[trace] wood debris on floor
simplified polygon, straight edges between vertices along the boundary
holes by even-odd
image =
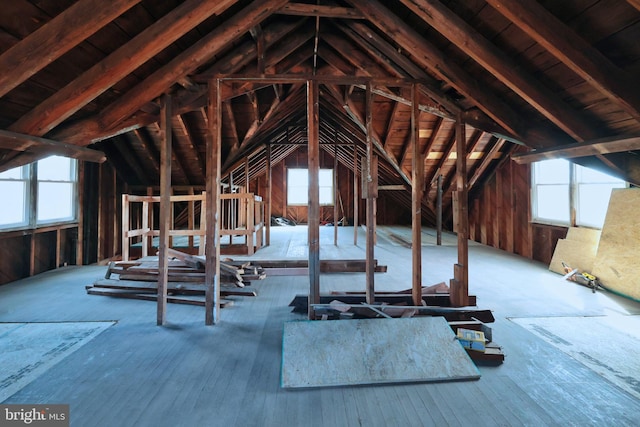
[[[159,276],[158,257],[145,257],[134,261],[110,263],[104,278],[97,280],[86,288],[88,294],[125,298],[157,301],[157,284]],[[205,306],[205,261],[204,257],[190,255],[171,249],[169,253],[171,257],[168,264],[168,302],[173,303]],[[238,296],[257,296],[256,291],[250,287],[252,281],[266,279],[266,274],[263,268],[248,262],[235,262],[231,260],[227,260],[220,263],[221,297]],[[228,307],[234,303],[231,299],[222,299],[220,307]]]
[[[469,330],[476,331],[482,336],[483,346],[462,346],[476,363],[487,364],[501,364],[505,357],[500,346],[492,342],[492,329],[485,324],[494,322],[495,318],[490,310],[475,308],[476,296],[469,296],[470,306],[466,307],[451,307],[448,287],[444,282],[422,288],[423,305],[415,306],[412,302],[411,289],[392,292],[376,292],[374,296],[375,304],[367,304],[365,293],[360,291],[342,292],[334,292],[320,295],[320,303],[313,305],[317,318],[323,320],[335,320],[376,318],[443,317],[456,335],[461,330]],[[292,312],[303,313],[308,313],[308,295],[296,295],[289,305],[293,308]]]

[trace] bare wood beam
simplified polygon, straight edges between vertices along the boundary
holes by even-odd
[[[636,80],[612,63],[609,59],[537,2],[524,2],[516,0],[488,0],[489,4],[510,20],[563,63],[610,99],[620,105],[636,120],[640,120],[640,93]]]
[[[37,106],[11,126],[11,130],[42,136],[125,77],[176,40],[210,16],[221,13],[236,2],[236,0],[187,0],[171,12],[158,20],[134,38]],[[167,85],[146,96],[137,99],[138,107],[158,96],[169,86]],[[174,77],[173,82],[187,74],[183,73]],[[111,122],[106,122],[103,127],[110,127]]]
[[[500,138],[496,140],[495,144],[491,148],[485,155],[481,163],[475,171],[473,175],[469,181],[468,187],[473,188],[478,180],[487,169],[490,163],[494,160],[496,153],[498,153],[504,144],[506,140]]]
[[[222,115],[220,85],[220,80],[212,80],[210,84],[209,105],[208,110],[209,134],[207,139],[206,158],[206,187],[205,216],[206,226],[205,249],[205,325],[212,325],[220,320],[220,240],[218,215],[220,210],[220,194],[221,170],[220,166],[221,160]]]
[[[162,110],[160,127],[161,135],[161,165],[160,188],[160,225],[159,248],[159,271],[157,289],[157,325],[164,325],[166,322],[166,315],[168,284],[168,266],[169,230],[171,226],[171,204],[170,200],[171,192],[171,153],[172,149],[171,112],[171,100],[169,95],[164,95],[161,102]]]
[[[411,135],[412,159],[412,296],[414,305],[422,305],[422,262],[421,239],[422,206],[424,171],[424,161],[421,155],[419,144],[419,129],[418,88],[413,84],[412,91],[412,99],[413,103],[411,115]]]
[[[358,163],[358,149],[357,144],[354,140],[353,149],[353,219],[354,235],[353,244],[357,245],[358,236],[359,218],[359,194]]]
[[[362,47],[373,55],[388,58],[394,66],[398,67],[414,79],[420,80],[420,91],[439,105],[443,107],[442,113],[452,117],[461,109],[456,102],[444,94],[438,82],[415,63],[401,53],[387,41],[363,23],[359,22],[351,22],[349,26],[342,24],[336,26],[349,35],[356,33],[364,43],[359,43]],[[373,53],[374,48],[377,54]],[[368,49],[365,44],[369,44]]]
[[[374,196],[377,191],[377,182],[374,181],[375,173],[377,176],[377,171],[372,170],[378,165],[374,162],[373,129],[373,123],[372,119],[373,107],[373,95],[371,91],[371,84],[369,83],[366,88],[365,95],[365,123],[366,145],[366,156],[364,160],[365,164],[366,174],[363,172],[364,187],[366,188],[366,266],[365,270],[366,284],[366,302],[369,304],[375,304],[374,258],[375,233],[374,228],[375,216],[374,212],[375,206],[375,200]]]
[[[288,0],[266,0],[261,2],[254,2],[233,16],[169,62],[106,108],[100,115],[101,122],[110,127],[124,120],[137,111],[145,101],[153,98],[169,87],[178,79],[191,73],[208,60],[217,54],[229,44],[261,22],[285,4]]]
[[[544,116],[558,127],[578,141],[599,136],[599,132],[593,124],[567,104],[554,92],[536,81],[534,77],[523,71],[516,62],[507,57],[493,44],[438,0],[401,0],[403,4],[443,35],[492,74],[499,80],[531,105]]]
[[[181,114],[176,114],[175,119],[178,127],[185,137],[189,148],[194,154],[197,161],[197,168],[200,176],[204,178],[206,174],[206,167],[205,162],[198,149],[194,141],[192,132],[190,131],[189,127],[184,118]]]
[[[364,16],[355,9],[337,6],[317,5],[298,3],[290,3],[283,6],[278,12],[281,14],[301,16],[307,16],[329,18],[354,19],[364,19]]]
[[[468,238],[469,230],[468,207],[468,190],[466,160],[466,126],[459,114],[456,124],[457,156],[456,164],[457,182],[457,188],[456,195],[457,205],[455,208],[457,212],[456,225],[458,256],[458,261],[454,268],[454,277],[450,282],[450,298],[453,306],[467,306],[469,298],[468,285]]]
[[[43,153],[49,155],[59,155],[86,161],[101,163],[106,160],[105,154],[98,150],[90,149],[67,144],[53,140],[33,136],[5,130],[0,130],[0,148],[22,152]]]
[[[605,138],[546,149],[541,149],[526,153],[513,154],[511,158],[519,164],[525,164],[548,159],[563,158],[572,158],[596,155],[640,150],[640,136],[620,136],[612,138]]]
[[[404,185],[401,184],[397,185],[382,185],[378,186],[378,190],[381,191],[406,191],[407,187]]]
[[[0,70],[11,70],[0,74],[0,98],[74,47],[130,8],[137,4],[141,0],[115,0],[107,2],[100,0],[83,0],[77,2],[56,16],[50,21],[0,55]]]
[[[257,70],[258,74],[265,74],[265,55],[266,45],[265,36],[260,23],[250,30],[250,33],[256,43],[257,59]]]
[[[380,138],[376,135],[374,130],[372,128],[371,133],[372,142],[381,154],[398,173],[405,182],[410,185],[411,181],[406,174],[400,167],[395,159],[392,158],[383,148],[380,142]],[[366,133],[366,126],[362,119],[356,111],[355,106],[350,99],[344,107],[345,110],[354,123],[360,127]]]
[[[443,187],[442,183],[443,179],[442,175],[438,175],[437,181],[436,194],[437,192],[436,201],[436,245],[439,246],[442,244],[442,214],[443,208],[442,204],[443,194]]]
[[[640,0],[627,0],[627,2],[638,10],[640,11]]]
[[[476,105],[487,115],[507,131],[509,135],[516,137],[520,140],[528,140],[529,137],[538,141],[544,140],[544,136],[551,131],[544,129],[533,129],[528,127],[523,120],[522,116],[518,114],[517,109],[501,100],[499,96],[478,83],[472,76],[414,30],[377,0],[347,0],[361,11],[371,23],[384,33],[393,34],[395,42],[413,56],[415,62],[421,66],[429,69],[440,78],[447,82]]]
[[[266,160],[266,203],[266,219],[265,242],[268,247],[270,244],[270,233],[272,210],[272,161],[271,144],[267,144],[265,156]]]
[[[320,165],[319,150],[319,88],[317,82],[308,81],[307,86],[307,116],[308,138],[308,166],[309,170],[308,207],[308,215],[309,277],[310,285],[308,303],[309,303],[308,314],[310,320],[315,319],[315,312],[312,304],[318,304],[320,300],[320,236],[319,229],[320,221],[319,198],[319,177],[318,177]]]

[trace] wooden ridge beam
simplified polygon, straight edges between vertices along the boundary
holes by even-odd
[[[611,138],[603,138],[595,140],[549,148],[536,150],[532,152],[513,154],[512,159],[519,164],[525,164],[543,160],[559,158],[572,158],[623,152],[640,150],[640,136],[620,136]]]
[[[517,0],[488,0],[487,2],[536,41],[564,64],[614,102],[622,106],[624,110],[640,122],[640,92],[636,81],[623,70],[614,65],[609,59],[537,2],[525,2]]]
[[[107,2],[100,0],[82,0],[75,3],[38,29],[0,55],[0,69],[12,71],[0,73],[0,98],[55,60],[73,48],[138,3],[141,0],[115,0]]]
[[[41,103],[11,126],[11,130],[42,136],[58,125],[136,69],[210,16],[222,12],[234,4],[238,0],[187,0],[108,56],[85,72],[79,77]],[[140,105],[162,94],[166,86],[149,96],[137,99]],[[109,128],[111,123],[103,127]]]
[[[276,12],[280,14],[302,16],[320,17],[327,18],[354,19],[364,19],[364,16],[355,9],[351,8],[337,6],[296,3],[291,2],[285,5]]]

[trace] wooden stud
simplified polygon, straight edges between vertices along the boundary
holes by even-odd
[[[422,301],[422,262],[421,239],[421,230],[422,214],[421,210],[423,191],[424,169],[424,164],[419,145],[419,124],[420,114],[418,100],[418,91],[415,83],[412,88],[411,130],[410,134],[412,151],[412,296],[414,305],[420,305]]]
[[[457,215],[456,222],[458,254],[458,262],[454,267],[454,278],[450,284],[451,302],[453,306],[464,306],[468,305],[468,237],[469,231],[468,208],[468,199],[466,157],[466,126],[462,118],[461,114],[458,114],[456,125],[456,144],[457,148],[456,171],[456,177],[457,189],[456,193],[457,201]]]
[[[129,202],[127,194],[122,194],[122,222],[121,226],[122,230],[122,261],[129,261],[129,246],[130,242],[128,237],[130,220],[130,209]],[[99,257],[99,250],[98,252],[98,259]],[[145,242],[143,245],[147,243]]]
[[[205,267],[205,325],[212,325],[218,323],[220,319],[220,225],[218,215],[220,208],[220,189],[221,179],[220,175],[222,134],[222,112],[220,86],[220,79],[210,81],[209,108],[209,135],[207,139],[206,174],[206,225],[205,252],[206,256]]]
[[[357,245],[359,220],[358,216],[359,210],[359,197],[358,190],[359,186],[358,171],[358,153],[357,144],[354,140],[353,147],[354,150],[353,155],[353,216],[354,238],[354,245]]]
[[[315,311],[312,304],[318,304],[320,296],[320,259],[319,226],[320,222],[319,197],[319,104],[319,87],[317,82],[313,81],[307,81],[307,88],[308,155],[309,186],[308,205],[308,234],[309,256],[309,278],[310,282],[308,315],[310,320],[315,319]]]
[[[334,233],[334,245],[337,246],[338,244],[338,204],[339,202],[338,197],[339,193],[338,184],[338,158],[337,145],[335,140],[334,143],[334,152],[333,175],[334,201],[333,217]]]
[[[374,183],[372,170],[374,165],[372,136],[373,132],[372,119],[372,98],[371,83],[368,82],[366,88],[366,106],[365,111],[366,143],[366,177],[363,171],[363,179],[365,183],[366,193],[366,267],[365,275],[366,277],[366,303],[375,305],[374,264],[373,266],[374,254],[374,197],[377,183]]]
[[[167,293],[168,285],[168,260],[169,234],[171,218],[171,166],[172,138],[171,119],[172,115],[171,106],[171,99],[170,95],[166,94],[161,97],[161,115],[160,119],[161,143],[160,205],[159,255],[159,271],[157,297],[157,325],[164,325],[166,321]]]
[[[266,149],[266,211],[265,220],[266,224],[265,237],[265,242],[268,247],[270,244],[270,229],[271,225],[272,205],[272,192],[271,151],[271,144],[267,144]]]
[[[78,161],[78,172],[77,195],[77,218],[78,224],[77,231],[76,254],[76,258],[75,265],[83,265],[83,259],[84,255],[83,251],[84,231],[84,187],[86,178],[85,177],[85,165],[83,161]]]
[[[443,176],[440,174],[437,179],[437,183],[436,210],[436,243],[439,247],[442,243],[442,220],[443,208],[442,204],[443,188]]]

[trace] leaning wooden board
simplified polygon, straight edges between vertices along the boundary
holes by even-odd
[[[593,272],[601,281],[606,288],[612,291],[640,301],[640,189],[613,189],[601,235]]]

